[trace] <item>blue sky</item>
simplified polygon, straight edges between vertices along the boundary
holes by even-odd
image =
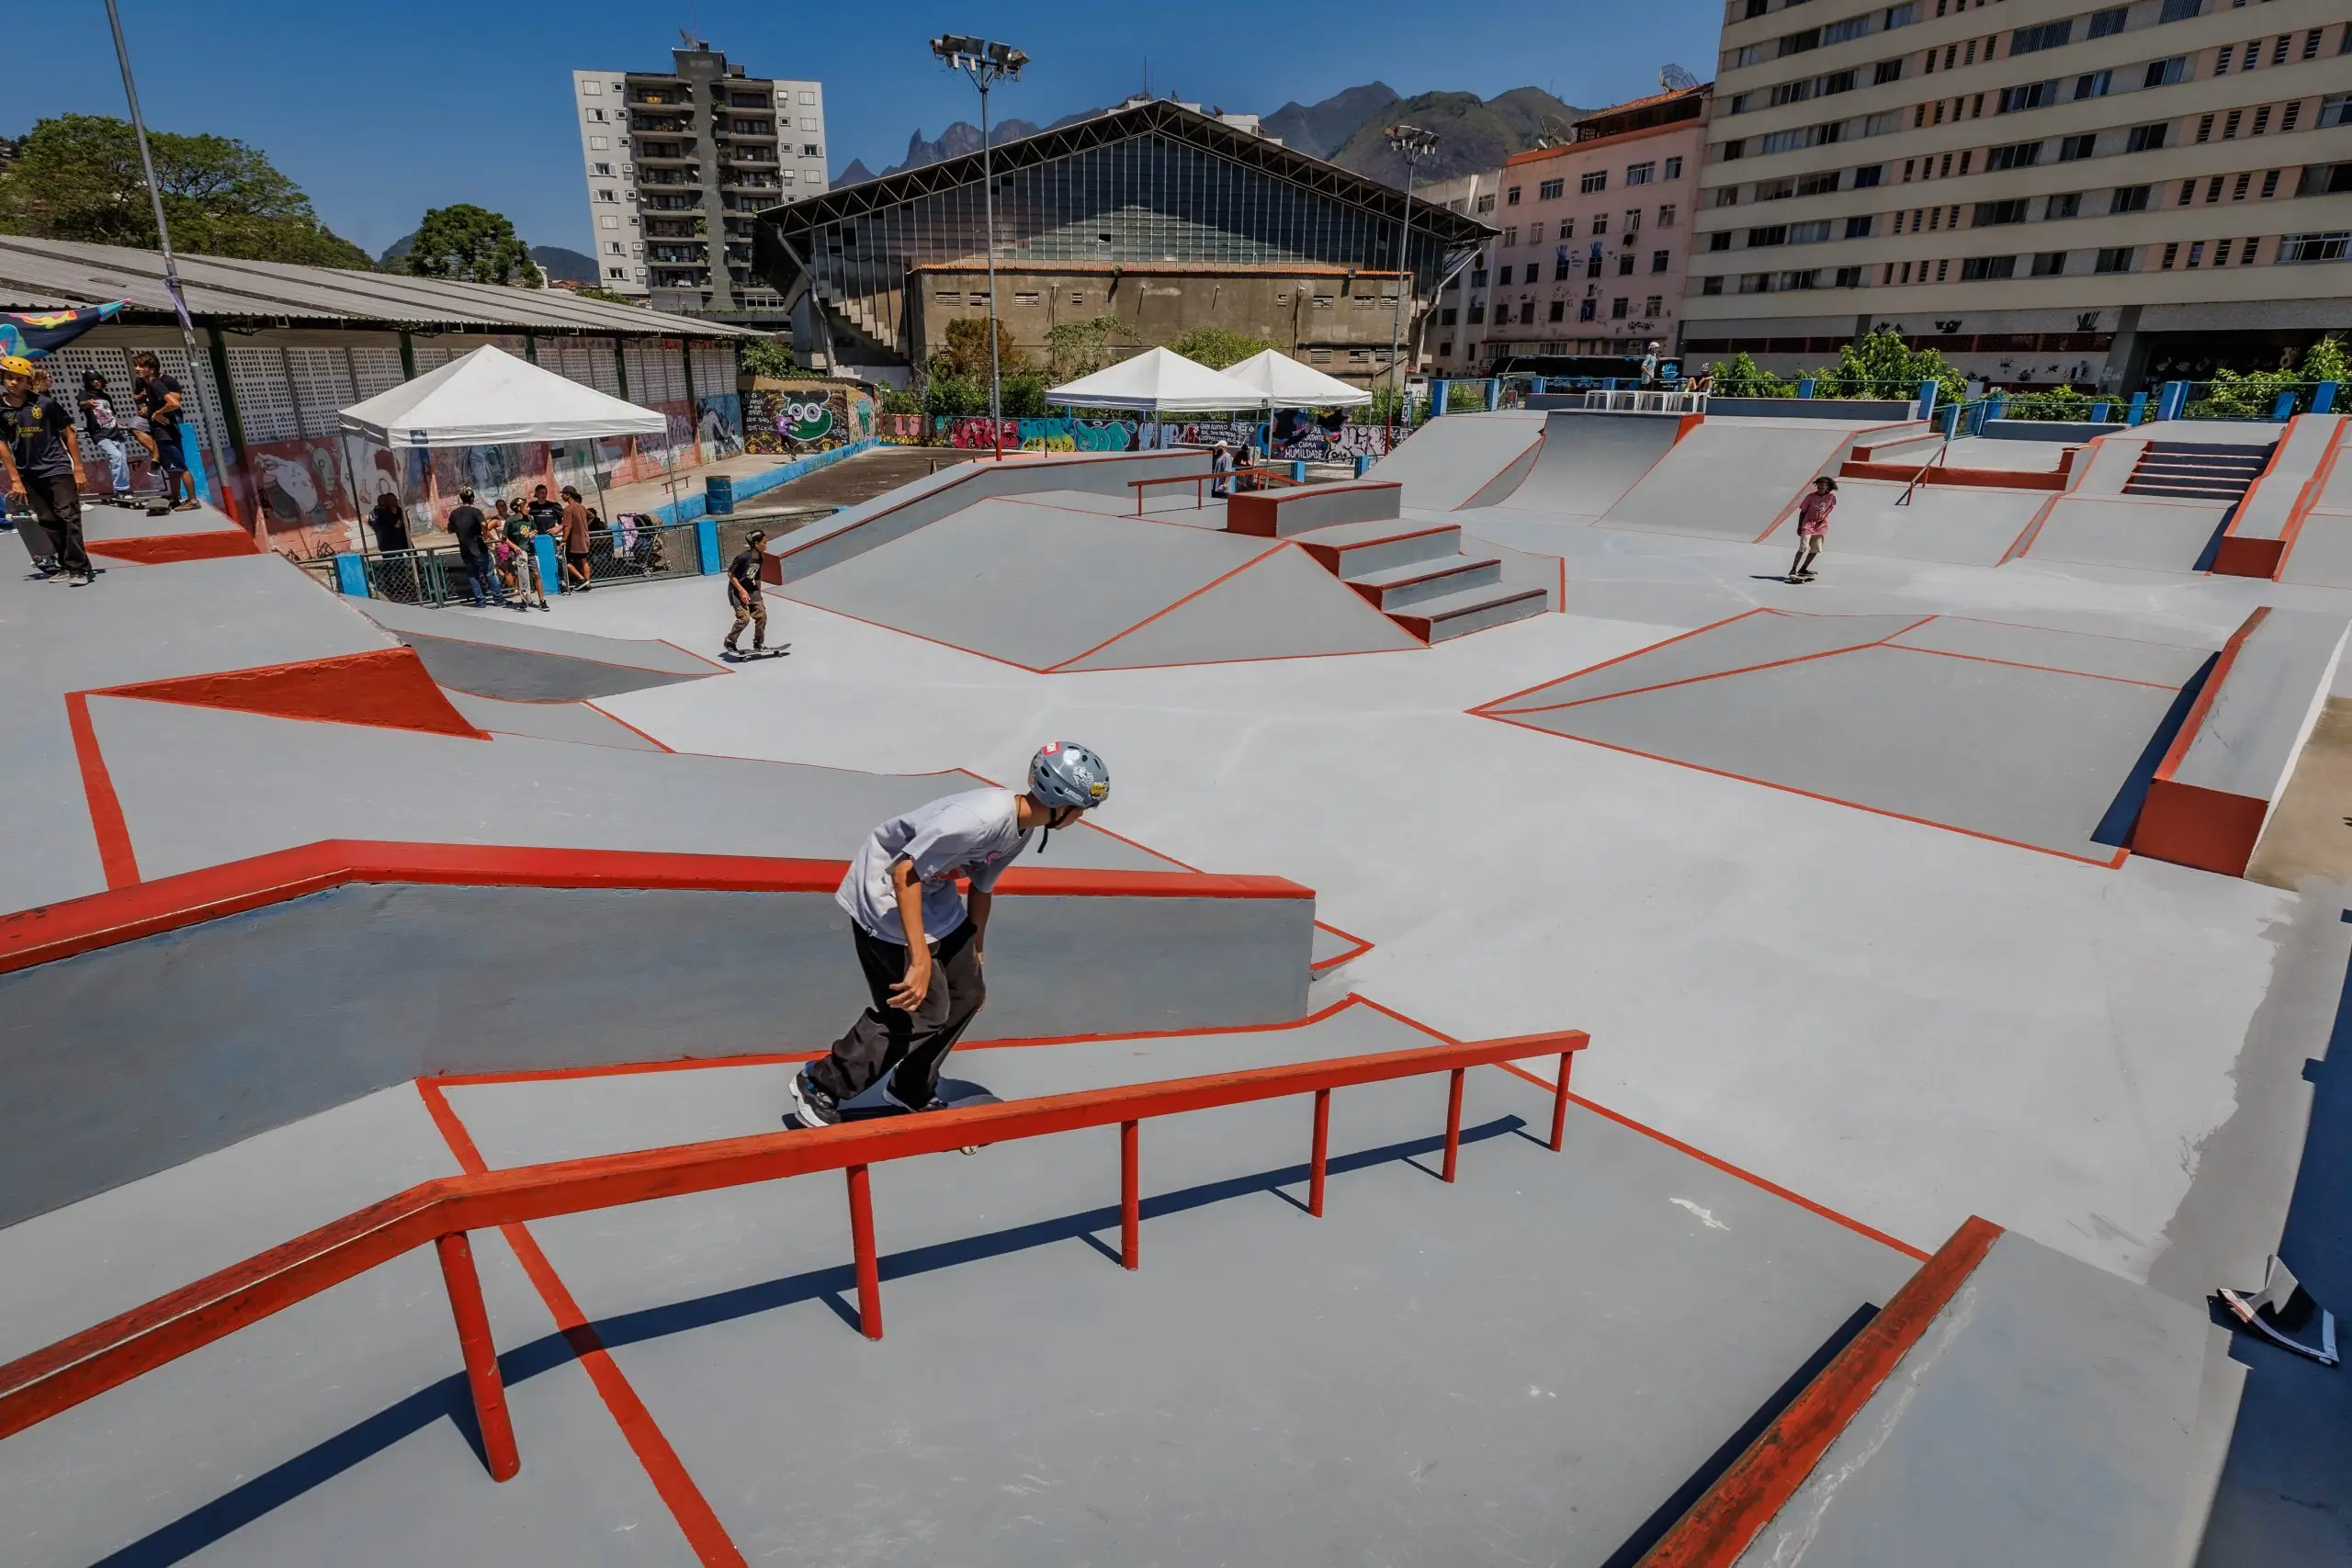
[[[1002,36],[1035,61],[1023,81],[992,96],[997,114],[1039,121],[1115,101],[1141,85],[1148,59],[1153,90],[1237,110],[1264,112],[1377,79],[1403,93],[1540,86],[1587,107],[1655,92],[1657,66],[1670,60],[1710,76],[1722,0],[1547,0],[1495,7],[1349,0],[1283,6],[1259,0],[1046,8],[994,3],[854,5],[621,0],[406,0],[399,6],[288,0],[119,0],[151,127],[232,135],[255,144],[308,190],[329,226],[375,253],[413,228],[424,208],[469,200],[508,214],[529,242],[587,248],[584,191],[569,88],[573,68],[642,69],[662,62],[685,25],[758,74],[818,77],[826,84],[831,167],[861,158],[876,170],[902,157],[910,132],[977,118],[975,94],[929,59],[927,38],[949,30]],[[47,114],[125,112],[98,0],[68,0],[74,42],[11,70],[0,134],[18,134]]]

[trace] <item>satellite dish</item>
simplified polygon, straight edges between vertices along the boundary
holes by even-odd
[[[1678,64],[1668,63],[1660,67],[1657,74],[1661,88],[1669,91],[1683,91],[1701,85],[1698,79],[1689,69]]]

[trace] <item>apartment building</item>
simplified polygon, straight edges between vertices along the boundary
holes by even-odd
[[[1859,333],[1888,325],[1999,385],[2058,383],[2132,391],[2155,379],[2272,366],[2324,330],[2352,327],[2352,29],[2343,0],[2147,0],[2093,7],[2075,0],[1730,0],[1706,144],[1682,349],[1694,366],[1746,350],[1778,371],[1817,364]]]
[[[578,71],[572,73],[593,233],[603,288],[644,299],[656,309],[755,324],[775,324],[783,304],[751,266],[755,212],[827,190],[823,90],[817,81],[748,77],[746,69],[707,46],[674,50],[669,73]]]
[[[1597,112],[1576,123],[1572,141],[1512,155],[1499,171],[1466,175],[1431,190],[1430,199],[1500,230],[1498,238],[1447,284],[1428,337],[1434,374],[1477,374],[1510,355],[1640,355],[1649,341],[1674,344],[1690,256],[1690,224],[1705,141],[1711,89],[1702,85],[1670,91]]]

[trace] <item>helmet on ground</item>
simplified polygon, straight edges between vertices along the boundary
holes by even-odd
[[[1046,743],[1033,760],[1029,769],[1029,794],[1047,806],[1089,809],[1099,805],[1107,797],[1110,777],[1106,764],[1093,751],[1074,743],[1053,741]]]

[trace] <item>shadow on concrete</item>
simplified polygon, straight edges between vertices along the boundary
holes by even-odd
[[[2209,657],[2191,678],[2184,683],[2092,834],[2091,840],[2113,848],[2127,848],[2156,770],[2183,725],[2218,660],[2218,653]]]
[[[2248,1369],[2233,1439],[2199,1559],[2199,1568],[2233,1568],[2247,1563],[2289,1568],[2352,1562],[2352,1369],[2322,1367],[2244,1332],[2233,1340],[2232,1357]],[[2315,1086],[2300,1168],[2278,1252],[2317,1302],[2343,1316],[2352,1305],[2352,967],[2348,969],[2325,1059],[2307,1062],[2304,1076]],[[2260,1284],[2251,1279],[2211,1281],[2240,1288]],[[2217,1305],[2217,1322],[2232,1323]]]
[[[462,1371],[437,1381],[97,1562],[93,1568],[164,1568],[183,1562],[440,1421],[451,1422],[487,1470],[487,1462]],[[510,1389],[600,1347],[608,1349],[718,1325],[809,1301],[822,1302],[855,1331],[854,1265],[842,1264],[606,1319],[567,1333],[552,1332],[499,1356],[502,1376]],[[900,1279],[1077,1238],[1118,1263],[1118,1252],[1092,1234],[1118,1227],[1121,1212],[1115,1205],[884,1256],[879,1260],[882,1280]],[[1139,1206],[1146,1220],[1267,1192],[1303,1208],[1283,1187],[1306,1183],[1309,1169],[1301,1164],[1151,1196]],[[1334,1176],[1442,1151],[1443,1137],[1437,1135],[1329,1157],[1327,1169]],[[1520,1116],[1509,1115],[1460,1132],[1464,1145],[1510,1136],[1527,1125]]]
[[[1633,1568],[1829,1363],[1875,1317],[1880,1308],[1866,1303],[1856,1309],[1771,1395],[1606,1560],[1601,1568]]]

